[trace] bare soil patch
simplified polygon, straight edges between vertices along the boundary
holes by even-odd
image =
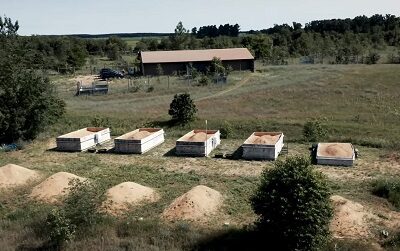
[[[97,80],[98,80],[98,76],[96,75],[79,75],[75,77],[70,79],[71,81],[78,82],[82,83],[83,85],[87,85],[91,84]]]
[[[34,187],[29,197],[51,203],[57,202],[60,198],[60,197],[64,196],[68,194],[71,187],[70,181],[77,178],[80,182],[86,180],[86,178],[80,177],[76,175],[70,173],[64,172],[59,172],[52,175],[46,179],[41,183]]]
[[[317,155],[319,156],[332,157],[342,157],[351,158],[353,155],[353,149],[350,143],[321,143],[319,145],[318,143]]]
[[[147,137],[148,136],[152,134],[152,132],[144,131],[139,131],[135,133],[128,138],[128,139],[139,140],[140,140]]]
[[[18,165],[12,164],[7,164],[7,165],[0,167],[0,188],[8,188],[23,185],[39,177],[39,175],[37,171],[31,170]]]
[[[262,144],[271,145],[275,145],[276,143],[279,139],[281,135],[266,135],[258,136],[254,135],[254,137],[253,135],[249,141],[252,144]]]
[[[117,215],[129,209],[129,207],[141,205],[145,203],[150,203],[158,201],[160,197],[157,192],[153,189],[133,182],[124,182],[113,187],[107,190],[106,194],[107,198],[104,205],[108,213],[112,214]]]
[[[352,201],[337,195],[331,197],[334,207],[334,217],[330,225],[330,228],[333,234],[337,238],[348,238],[357,239],[368,238],[372,236],[369,226],[369,222],[377,218],[376,216],[366,210],[363,205]]]
[[[214,215],[218,210],[222,204],[223,200],[222,195],[217,191],[208,187],[200,185],[193,188],[189,191],[181,196],[177,198],[166,208],[162,214],[162,218],[173,221],[176,220],[185,220],[203,222],[207,222],[210,216]]]

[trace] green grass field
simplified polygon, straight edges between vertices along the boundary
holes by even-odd
[[[220,129],[228,122],[233,128],[232,137],[222,141],[221,145],[215,152],[234,153],[253,131],[282,131],[286,136],[285,140],[289,143],[289,155],[307,155],[309,144],[302,141],[302,129],[305,122],[312,119],[319,119],[328,129],[327,141],[353,142],[360,151],[361,157],[352,169],[316,166],[329,180],[334,193],[360,203],[381,220],[371,223],[371,238],[359,238],[350,250],[373,250],[369,242],[382,243],[386,240],[379,234],[382,229],[388,230],[392,235],[397,227],[391,223],[400,222],[400,215],[389,202],[370,194],[371,184],[377,178],[400,176],[400,163],[398,159],[400,132],[400,65],[382,65],[369,66],[363,65],[319,65],[257,66],[257,72],[236,72],[229,76],[229,83],[225,85],[198,86],[176,77],[171,77],[169,85],[167,77],[152,78],[149,85],[147,78],[137,79],[132,84],[142,87],[136,92],[128,91],[127,79],[112,81],[109,95],[74,97],[75,82],[69,77],[53,77],[60,95],[67,104],[67,115],[23,150],[9,153],[0,152],[0,166],[11,163],[41,171],[45,177],[60,171],[66,171],[100,182],[105,188],[127,181],[131,181],[156,188],[160,193],[162,198],[159,202],[134,209],[126,214],[124,218],[110,218],[83,236],[67,244],[65,250],[183,250],[220,248],[208,244],[211,238],[237,231],[256,219],[248,202],[259,181],[259,175],[266,168],[273,168],[273,162],[268,162],[203,158],[182,158],[171,155],[176,139],[194,128],[203,128],[207,119],[209,129]],[[91,126],[94,118],[102,118],[106,126],[111,128],[113,136],[117,136],[141,126],[162,126],[166,132],[166,143],[141,156],[129,155],[78,153],[64,153],[52,151],[56,136],[87,126]],[[32,188],[39,180],[24,187],[0,193],[0,247],[4,250],[40,247],[44,240],[36,236],[32,226],[43,219],[51,206],[38,203],[26,198]],[[175,198],[199,183],[220,191],[224,197],[224,204],[220,212],[212,218],[211,222],[204,225],[182,222],[171,224],[160,221],[159,216],[163,209]],[[184,127],[170,126],[168,111],[173,94],[188,91],[194,99],[199,111],[196,121]],[[334,238],[331,250],[335,250],[334,243],[345,246],[344,242]],[[153,86],[155,91],[147,92],[148,86]]]

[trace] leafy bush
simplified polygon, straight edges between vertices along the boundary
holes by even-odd
[[[199,82],[199,85],[202,86],[206,86],[210,84],[210,80],[209,77],[205,76],[207,75],[202,75],[198,82]]]
[[[396,208],[400,210],[400,179],[380,179],[375,181],[372,185],[372,192],[374,195],[388,199],[389,202],[393,204]]]
[[[220,130],[222,140],[223,139],[227,139],[231,137],[233,133],[233,128],[231,124],[229,122],[225,121],[224,122],[223,126]]]
[[[57,97],[54,87],[50,82],[48,78],[38,73],[37,71],[28,69],[20,63],[21,59],[12,54],[8,54],[3,51],[0,55],[0,143],[12,143],[21,140],[31,140],[36,138],[38,134],[44,131],[48,125],[54,124],[65,112],[65,103]]]
[[[315,250],[326,242],[329,232],[329,223],[333,214],[329,198],[330,194],[327,182],[325,178],[321,173],[314,171],[308,158],[299,156],[287,158],[286,161],[277,161],[274,169],[264,171],[261,180],[261,184],[251,200],[253,210],[259,217],[257,224],[259,230],[263,232],[275,244],[279,244],[280,250]]]
[[[48,215],[46,219],[46,226],[45,231],[46,231],[51,243],[57,246],[61,246],[64,242],[69,241],[73,239],[75,234],[75,227],[68,218],[67,218],[62,210],[54,209],[48,214]]]
[[[197,110],[196,106],[190,96],[190,94],[185,93],[183,94],[177,94],[175,95],[173,100],[170,105],[169,114],[169,115],[173,117],[171,118],[178,123],[183,125],[186,124],[194,119],[196,114]]]
[[[147,90],[147,92],[153,92],[154,90],[154,86],[149,86]]]
[[[110,122],[108,118],[101,117],[97,116],[95,116],[91,121],[91,122],[90,126],[97,127],[108,127],[110,126]]]
[[[374,64],[378,63],[378,60],[379,62],[381,56],[380,55],[379,53],[375,52],[370,52],[366,60],[366,63],[369,64]]]
[[[75,179],[71,181],[72,187],[69,195],[65,198],[64,203],[65,217],[70,220],[71,224],[75,225],[77,230],[81,232],[96,224],[102,220],[103,216],[103,212],[97,209],[101,208],[103,201],[105,200],[104,189],[103,187],[96,183],[87,181],[80,181]]]
[[[326,128],[322,125],[320,121],[317,120],[307,121],[303,128],[303,135],[305,140],[309,142],[317,142],[322,139],[326,136],[327,132]]]

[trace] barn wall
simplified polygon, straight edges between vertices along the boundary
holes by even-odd
[[[184,62],[182,63],[159,63],[162,67],[164,75],[170,75],[182,73],[186,73],[187,67],[189,63]],[[240,70],[247,71],[245,70],[254,71],[254,60],[232,60],[230,61],[223,61],[224,67],[231,66],[233,70],[238,71]],[[157,76],[158,74],[157,68],[158,64],[156,63],[149,63],[147,64],[142,64],[142,74],[146,76]],[[197,70],[201,72],[205,72],[207,68],[212,63],[209,61],[207,62],[192,62],[193,67],[197,69]]]

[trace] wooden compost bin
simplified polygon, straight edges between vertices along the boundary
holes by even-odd
[[[284,145],[283,140],[285,135],[281,132],[254,132],[242,145],[243,152],[242,157],[249,160],[275,160],[278,156],[282,149]]]
[[[87,149],[107,141],[110,140],[110,128],[94,127],[88,127],[60,136],[56,138],[57,150],[64,151],[83,151]]]
[[[164,142],[164,130],[159,128],[140,128],[125,134],[119,137],[114,140],[115,146],[115,152],[124,153],[131,153],[140,154],[144,153],[157,146]]]
[[[316,160],[319,165],[345,166],[352,166],[354,162],[355,158],[355,153],[353,145],[350,143],[319,143],[317,147]]]
[[[202,157],[206,156],[220,144],[220,134],[219,130],[193,130],[182,137],[176,141],[176,155],[195,156]]]

